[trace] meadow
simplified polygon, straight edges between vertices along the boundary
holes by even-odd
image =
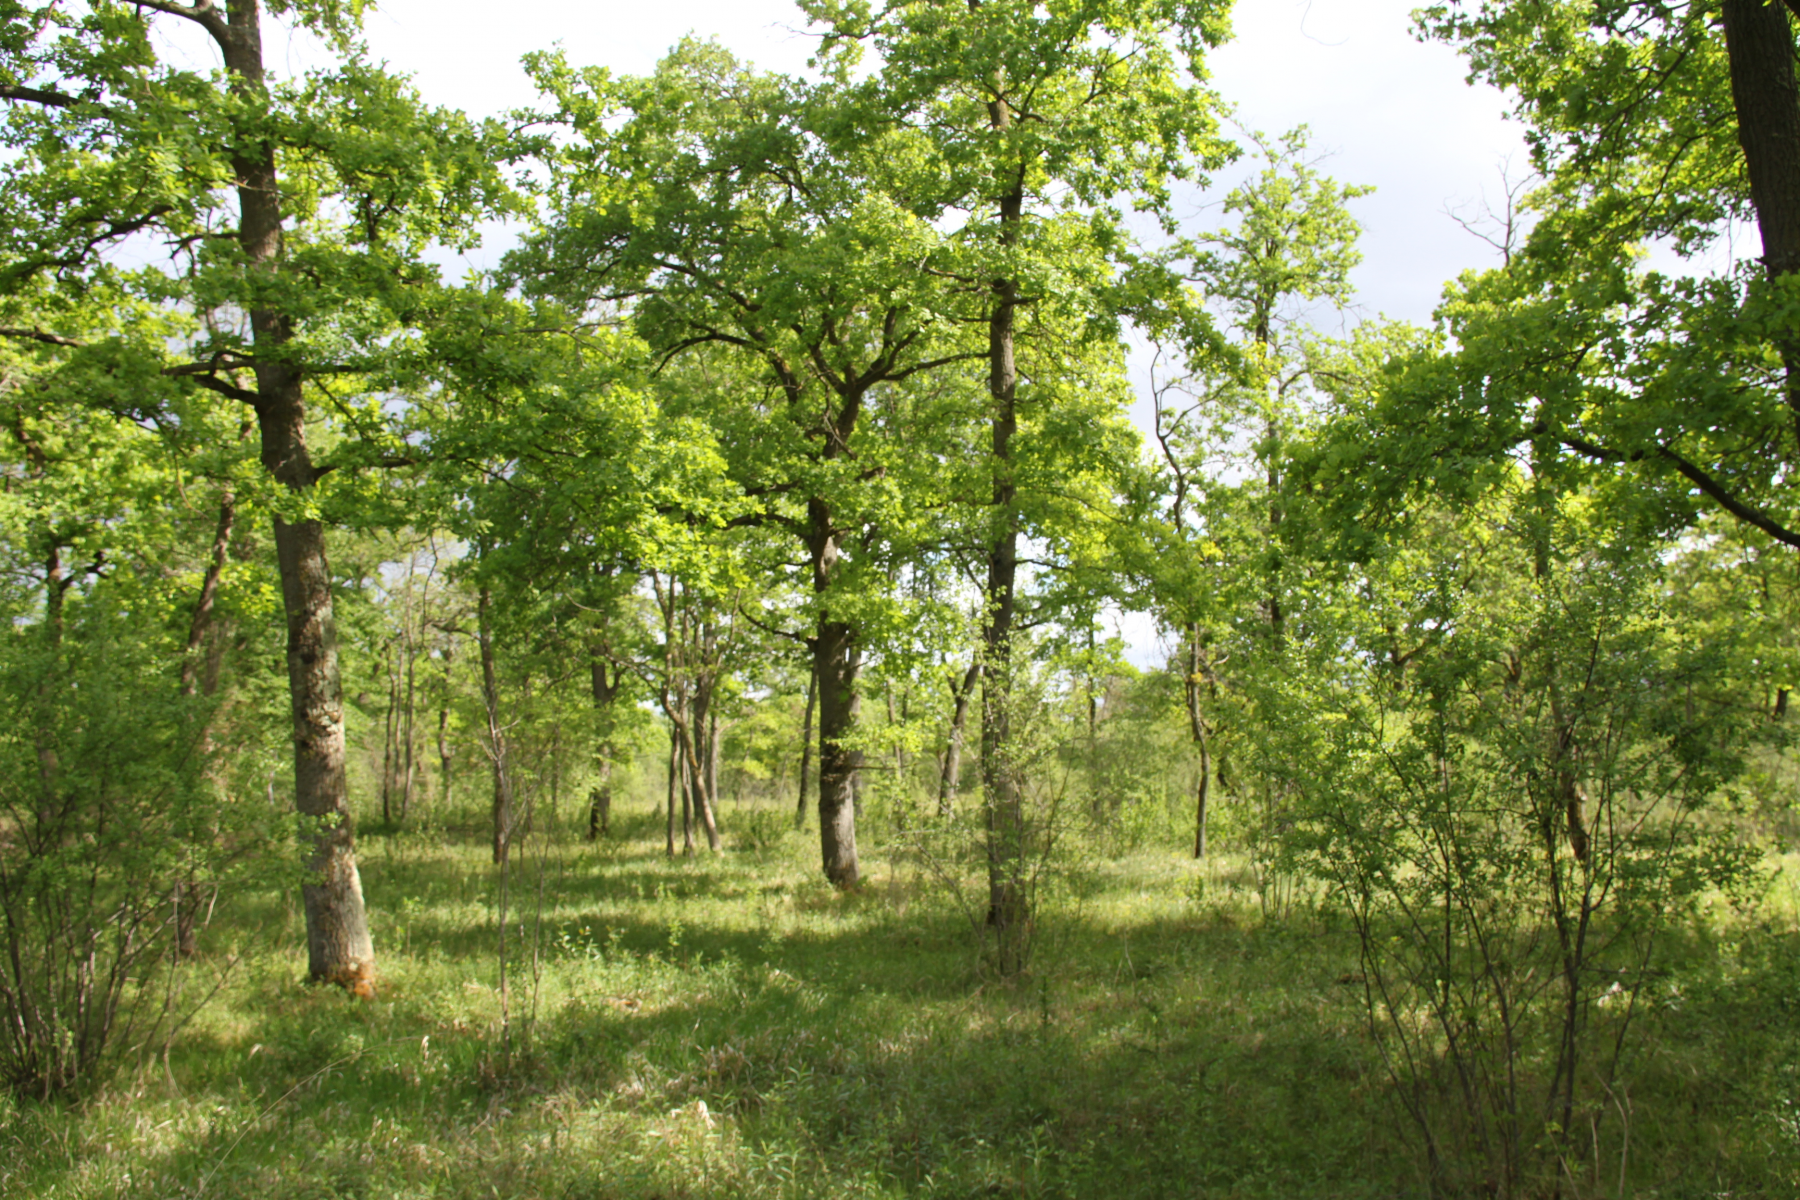
[[[305,987],[299,907],[287,889],[224,897],[181,984],[188,1000],[218,990],[174,1039],[140,1048],[132,1066],[74,1103],[0,1102],[0,1194],[9,1197],[631,1197],[1396,1197],[1428,1194],[1423,1155],[1373,1039],[1354,931],[1324,892],[1301,883],[1281,888],[1229,855],[1196,864],[1171,846],[1112,854],[1072,845],[1043,884],[1031,972],[1002,982],[982,969],[980,923],[970,921],[942,864],[908,851],[877,859],[862,890],[841,895],[818,875],[813,836],[786,830],[774,812],[735,814],[724,855],[666,858],[654,811],[621,812],[611,841],[591,845],[552,830],[521,845],[508,878],[503,983],[498,872],[477,829],[363,834],[363,869],[382,965],[378,999],[360,1002],[331,987]],[[1596,1161],[1568,1167],[1564,1196],[1793,1197],[1800,1186],[1800,955],[1789,868],[1774,872],[1754,905],[1714,903],[1666,938],[1653,995],[1638,1007],[1613,1110],[1594,1114]]]

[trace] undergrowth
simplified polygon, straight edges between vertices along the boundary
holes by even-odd
[[[152,1054],[75,1108],[0,1100],[0,1194],[9,1197],[794,1197],[919,1196],[1376,1198],[1424,1194],[1418,1159],[1367,1031],[1353,930],[1318,898],[1270,916],[1250,870],[1149,852],[1085,865],[1045,899],[1043,948],[1029,977],[1005,985],[984,977],[965,917],[922,869],[883,861],[859,894],[837,895],[815,874],[811,842],[795,834],[674,862],[628,821],[625,841],[520,854],[512,882],[506,995],[499,990],[494,870],[479,839],[406,834],[364,839],[363,866],[381,962],[381,993],[372,1003],[303,985],[300,916],[282,894],[234,896],[208,934],[195,977],[230,969],[219,995],[165,1055]],[[1794,1196],[1800,1186],[1800,944],[1779,901],[1751,914],[1721,908],[1675,946],[1617,1108],[1631,1130],[1629,1157],[1570,1180],[1567,1196]]]

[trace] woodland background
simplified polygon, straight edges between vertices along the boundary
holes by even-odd
[[[625,1195],[1790,1196],[1800,1180],[1792,698],[1800,531],[1800,107],[1792,13],[1778,3],[1511,2],[1421,8],[1413,22],[1508,97],[1531,153],[1471,227],[1499,260],[1448,282],[1429,326],[1370,317],[1353,295],[1363,185],[1333,179],[1306,132],[1251,129],[1204,73],[1231,20],[1213,0],[801,1],[809,68],[770,73],[690,37],[645,75],[617,75],[550,49],[526,57],[537,104],[493,119],[433,105],[362,48],[358,4],[0,3],[0,610],[0,1082],[0,1188],[22,1195]],[[265,48],[285,24],[325,47],[325,64],[283,74]],[[467,276],[444,267],[486,239],[505,248]],[[1155,662],[1117,633],[1127,620],[1155,624]]]

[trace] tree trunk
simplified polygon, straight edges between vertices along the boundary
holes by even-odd
[[[385,709],[381,793],[382,822],[391,828],[393,824],[393,803],[396,779],[396,765],[398,757],[398,715],[400,703],[399,674],[385,650],[383,661],[389,677],[388,697]]]
[[[819,816],[823,865],[827,880],[840,889],[854,888],[860,880],[855,834],[855,776],[862,763],[862,752],[846,744],[857,722],[860,702],[857,686],[861,658],[851,626],[822,617],[813,643],[818,699],[819,731]]]
[[[447,741],[447,729],[449,713],[449,704],[447,694],[439,706],[439,717],[436,741],[439,759],[440,781],[440,802],[445,813],[448,814],[453,795],[453,778],[454,768],[453,757]]]
[[[1207,810],[1211,769],[1211,758],[1207,726],[1202,709],[1201,694],[1206,666],[1201,643],[1201,627],[1196,623],[1189,630],[1190,658],[1185,693],[1190,723],[1190,732],[1199,753],[1199,774],[1195,797],[1196,827],[1194,859],[1205,859],[1207,847]]]
[[[1800,95],[1794,72],[1795,47],[1787,13],[1781,3],[1756,0],[1725,0],[1721,8],[1740,146],[1743,152],[1763,251],[1762,260],[1771,281],[1800,271]],[[1786,375],[1786,398],[1792,412],[1796,442],[1800,445],[1800,339],[1790,336],[1779,342]]]
[[[980,656],[976,654],[958,686],[952,679],[953,695],[953,710],[940,777],[938,797],[938,816],[944,820],[952,815],[954,799],[960,789],[962,758],[969,701],[981,676]]]
[[[307,864],[310,880],[302,888],[307,923],[310,978],[337,984],[368,998],[373,995],[373,954],[354,851],[354,836],[347,792],[342,701],[329,571],[325,558],[323,528],[319,521],[288,522],[276,519],[275,539],[287,617],[290,696],[294,725],[296,808],[311,825],[312,853]],[[298,435],[299,413],[292,422]]]
[[[374,957],[355,858],[353,826],[347,796],[342,698],[329,572],[322,524],[317,519],[292,522],[277,517],[274,532],[287,626],[287,656],[295,753],[295,806],[308,825],[312,851],[303,890],[311,979],[336,983],[364,996],[373,996]],[[258,306],[248,312],[255,355],[255,402],[262,463],[278,483],[295,494],[310,491],[318,479],[305,442],[305,405],[300,373],[286,350],[294,335],[292,319],[279,309]],[[283,219],[274,145],[247,132],[232,156],[239,204],[239,247],[251,274],[272,281],[281,274]],[[206,25],[220,46],[234,92],[256,106],[266,92],[257,0],[228,0],[226,25]]]
[[[408,817],[415,784],[416,706],[416,648],[409,632],[403,643],[405,658],[404,700],[402,726],[404,735],[403,748],[403,777],[400,793],[398,823],[404,824]]]
[[[221,493],[218,520],[206,571],[192,617],[180,674],[181,695],[193,697],[198,689],[202,650],[212,632],[214,607],[229,549],[229,543],[235,520],[235,494],[228,486]]]
[[[995,302],[989,321],[989,387],[992,406],[993,533],[988,552],[988,572],[985,594],[987,616],[983,632],[982,777],[984,794],[990,904],[987,923],[995,930],[998,970],[1005,977],[1023,971],[1029,940],[1030,913],[1025,887],[1025,811],[1017,767],[1012,761],[1012,645],[1015,619],[1019,527],[1011,441],[1017,431],[1015,337],[1019,285],[1014,278],[998,278],[990,285]],[[1015,243],[1023,209],[1023,168],[999,203],[1000,245]],[[989,105],[994,130],[1004,130],[1013,123],[1007,102],[997,99]]]
[[[509,857],[510,839],[514,818],[505,734],[502,727],[490,618],[490,594],[484,586],[478,593],[478,647],[482,672],[484,709],[488,735],[488,747],[492,771],[492,862],[505,865]]]
[[[670,728],[670,743],[667,763],[668,769],[668,780],[666,804],[666,856],[672,858],[675,854],[675,833],[681,763],[675,723],[671,719]]]
[[[694,814],[712,852],[718,852],[721,846],[716,817],[716,768],[713,743],[717,725],[711,710],[716,681],[710,662],[696,682],[693,701],[683,739],[684,751],[688,760],[688,774]],[[712,636],[708,633],[702,636],[709,643]]]
[[[609,681],[604,660],[596,656],[590,662],[591,695],[596,709],[599,732],[593,754],[595,782],[590,792],[588,840],[593,841],[609,835],[612,772],[615,749],[612,743],[613,714],[612,710],[622,679],[616,669],[613,677]]]
[[[816,667],[809,658],[809,675],[805,699],[802,734],[802,748],[799,769],[798,796],[795,817],[795,830],[804,830],[807,811],[807,789],[811,768],[813,718],[817,692],[817,678]]]

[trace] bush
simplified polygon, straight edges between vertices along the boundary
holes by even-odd
[[[0,735],[0,1071],[0,1081],[18,1093],[50,1098],[96,1084],[119,1057],[168,1037],[185,1015],[179,972],[180,950],[206,918],[223,873],[261,840],[257,824],[270,819],[265,805],[233,805],[209,775],[206,702],[179,696],[177,687],[116,614],[88,610],[64,637],[47,637],[43,625],[16,625],[0,638],[0,700],[16,717]]]

